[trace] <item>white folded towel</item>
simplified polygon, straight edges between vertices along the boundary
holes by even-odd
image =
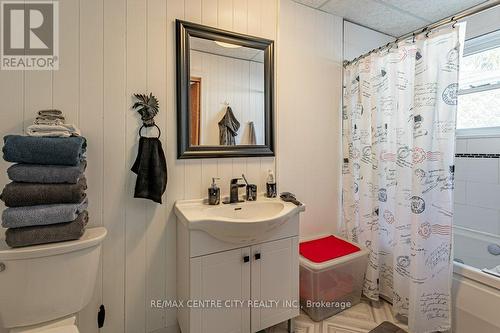
[[[61,137],[80,136],[81,134],[80,130],[75,126],[71,124],[52,125],[38,124],[32,124],[27,129],[27,136],[46,137]]]

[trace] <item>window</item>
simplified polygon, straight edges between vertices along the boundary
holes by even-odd
[[[492,33],[472,39],[466,41],[460,71],[457,123],[457,134],[461,135],[478,134],[495,134],[500,135],[500,30]]]

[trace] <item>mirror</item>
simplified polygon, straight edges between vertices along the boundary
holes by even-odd
[[[274,76],[273,41],[234,33],[183,21],[176,20],[177,34],[178,144],[178,158],[240,157],[257,156],[274,156],[273,117]]]

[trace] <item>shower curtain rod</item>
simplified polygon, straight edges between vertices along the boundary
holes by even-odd
[[[348,65],[358,61],[374,52],[377,52],[389,47],[391,47],[399,42],[410,38],[414,38],[422,33],[426,33],[426,37],[432,30],[450,24],[454,25],[457,21],[467,17],[481,12],[498,6],[500,5],[500,0],[499,0],[489,2],[477,5],[462,11],[454,15],[440,20],[436,22],[432,23],[428,25],[422,29],[418,29],[412,32],[408,33],[396,38],[396,40],[378,48],[372,50],[350,61],[345,60],[343,64],[345,68]]]

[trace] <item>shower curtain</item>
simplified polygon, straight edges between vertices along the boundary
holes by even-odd
[[[367,248],[370,253],[363,291],[366,296],[375,300],[382,296],[392,302],[395,315],[407,320],[411,333],[422,333],[448,330],[451,325],[450,305],[451,300],[453,195],[454,173],[455,129],[461,32],[458,26],[402,43],[388,50],[374,53],[346,67],[344,78],[343,139],[344,156],[343,175],[343,216],[342,231],[346,237]]]

